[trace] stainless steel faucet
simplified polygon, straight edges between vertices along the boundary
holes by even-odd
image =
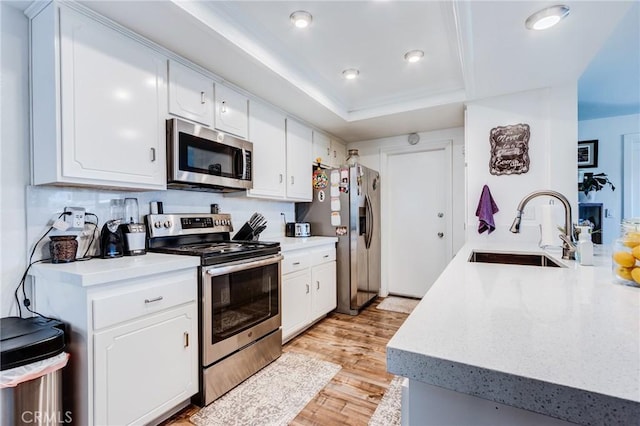
[[[510,229],[511,233],[519,233],[520,224],[523,211],[527,203],[534,198],[541,196],[550,196],[556,198],[563,204],[565,211],[565,221],[564,234],[559,234],[563,242],[563,252],[562,259],[575,260],[575,255],[576,247],[573,242],[572,229],[573,231],[571,205],[565,196],[558,192],[550,190],[539,190],[531,193],[524,197],[520,202],[517,208],[517,215]]]

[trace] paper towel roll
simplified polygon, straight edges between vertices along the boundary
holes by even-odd
[[[538,209],[538,216],[540,219],[540,237],[539,246],[543,248],[550,246],[561,246],[562,243],[559,237],[560,231],[558,227],[561,221],[557,220],[562,214],[560,206],[553,204],[545,204],[537,207]]]

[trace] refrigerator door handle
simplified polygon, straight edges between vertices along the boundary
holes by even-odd
[[[366,225],[365,246],[368,250],[370,247],[373,234],[373,229],[374,225],[373,220],[373,214],[371,202],[370,197],[365,193]]]

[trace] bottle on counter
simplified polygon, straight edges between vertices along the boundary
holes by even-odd
[[[579,231],[578,240],[576,254],[576,259],[580,265],[588,266],[586,265],[593,265],[593,243],[591,239],[591,228],[588,226],[578,226]]]
[[[612,253],[612,262],[614,282],[621,284],[640,287],[640,218],[622,219],[620,233],[620,237],[614,241]]]

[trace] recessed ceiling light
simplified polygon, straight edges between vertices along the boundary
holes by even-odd
[[[304,28],[308,27],[311,23],[312,19],[312,15],[307,11],[299,10],[301,11],[296,11],[291,14],[290,17],[291,20],[294,25],[299,28]]]
[[[405,53],[404,57],[408,62],[413,63],[420,61],[424,56],[424,52],[420,50],[413,50],[406,53]]]
[[[342,72],[344,78],[348,80],[351,80],[357,78],[359,74],[359,70],[355,69],[351,68],[353,69],[347,69]]]
[[[528,17],[525,24],[528,29],[537,30],[542,30],[547,29],[557,24],[569,14],[569,7],[562,5],[556,5],[544,9],[537,12]]]

